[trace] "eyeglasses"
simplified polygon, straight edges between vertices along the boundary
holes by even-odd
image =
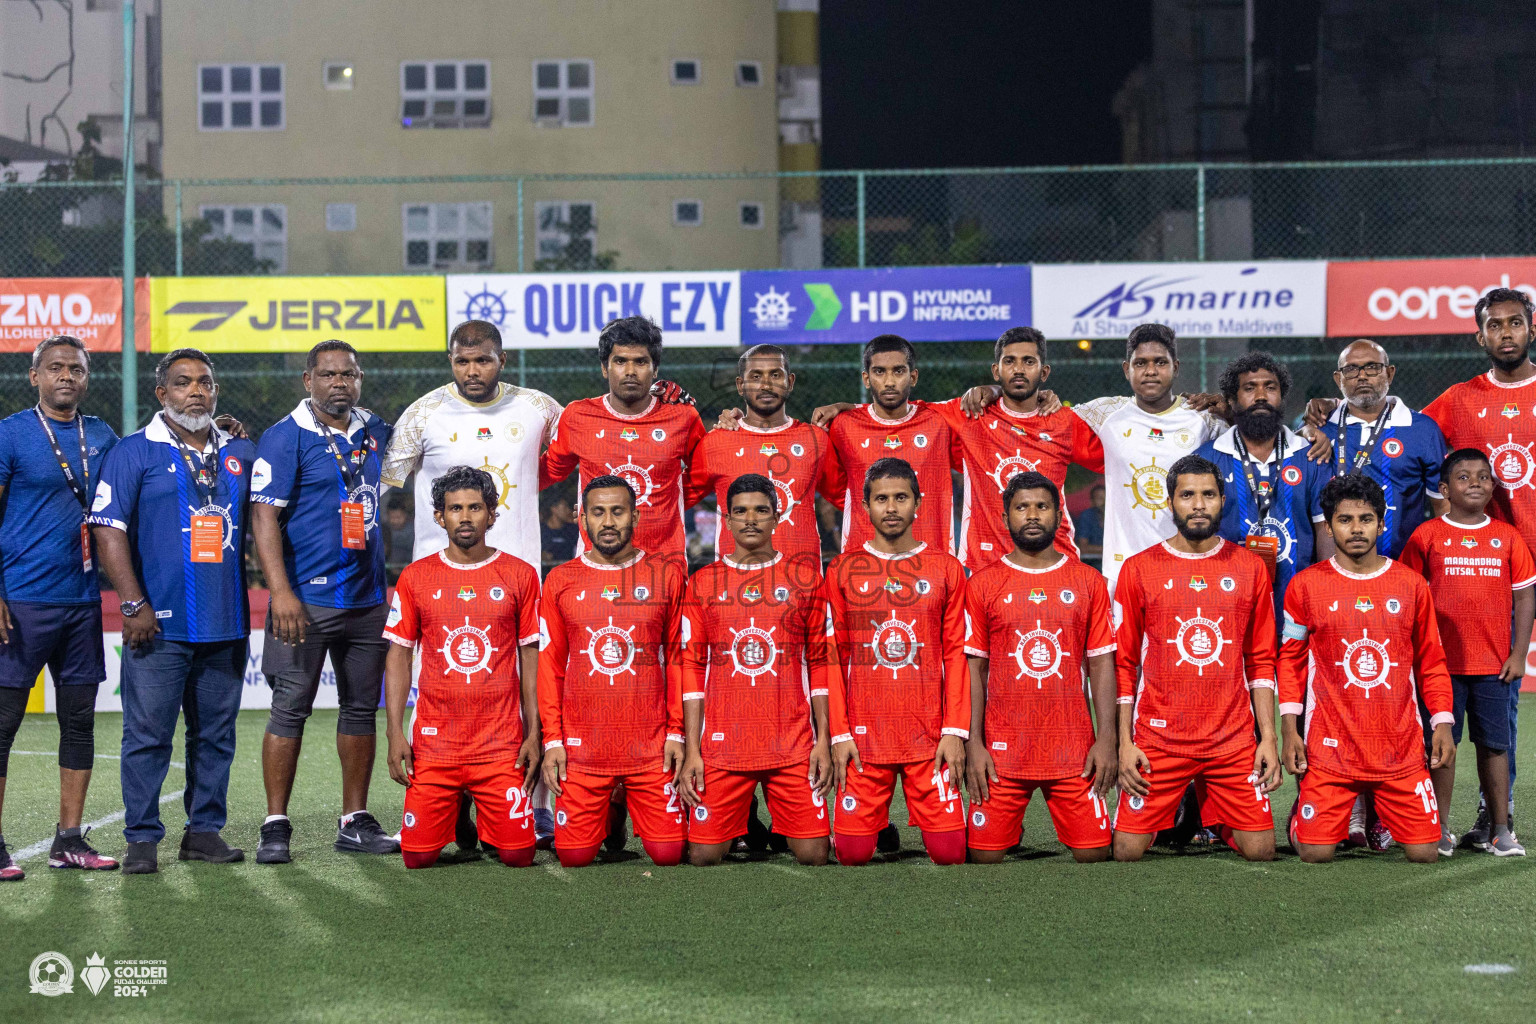
[[[1336,371],[1345,381],[1351,381],[1363,376],[1370,378],[1376,378],[1381,376],[1386,372],[1387,366],[1380,362],[1372,362],[1364,364],[1343,366]]]

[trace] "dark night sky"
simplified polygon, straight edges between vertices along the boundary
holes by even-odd
[[[824,167],[833,168],[888,168],[1119,163],[1119,129],[1109,104],[1128,72],[1150,54],[1151,0],[992,0],[822,0],[820,21]]]

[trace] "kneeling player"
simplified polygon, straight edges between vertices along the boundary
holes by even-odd
[[[1351,807],[1360,793],[1372,794],[1377,814],[1412,862],[1434,863],[1442,829],[1434,788],[1425,763],[1425,744],[1418,706],[1420,697],[1430,714],[1431,742],[1430,769],[1454,764],[1452,689],[1428,585],[1421,575],[1379,553],[1377,543],[1387,509],[1382,488],[1367,476],[1353,474],[1331,480],[1322,491],[1321,505],[1336,548],[1335,557],[1298,573],[1286,593],[1280,667],[1280,694],[1286,768],[1301,778],[1291,837],[1301,859],[1311,863],[1332,861],[1337,844],[1347,837]],[[1298,723],[1304,713],[1305,740]]]
[[[841,673],[828,681],[833,760],[839,794],[835,824],[835,844],[840,864],[866,864],[875,852],[878,834],[889,823],[889,807],[899,778],[912,824],[920,828],[929,857],[938,864],[961,864],[965,855],[964,815],[958,787],[964,775],[964,743],[970,732],[970,687],[964,649],[965,572],[954,555],[918,543],[912,533],[921,497],[915,472],[906,461],[888,457],[871,465],[864,477],[864,511],[874,527],[873,539],[840,555],[828,568],[826,589]]]
[[[1225,490],[1216,467],[1199,456],[1186,456],[1175,463],[1165,479],[1176,535],[1126,560],[1115,591],[1121,797],[1115,821],[1114,859],[1139,861],[1159,830],[1172,826],[1187,784],[1202,783],[1201,820],[1208,826],[1223,825],[1222,834],[1247,860],[1272,860],[1275,850],[1269,794],[1281,781],[1275,733],[1275,619],[1268,570],[1260,557],[1218,536]]]
[[[483,470],[461,466],[432,481],[434,516],[451,541],[447,548],[409,564],[400,576],[384,636],[395,644],[387,655],[385,672],[389,772],[395,781],[407,786],[400,846],[407,868],[430,867],[454,836],[462,793],[476,803],[482,838],[496,848],[503,863],[518,867],[532,864],[536,847],[531,792],[539,759],[539,729],[536,693],[539,630],[537,573],[530,564],[485,544],[485,534],[495,520],[499,494],[491,477]],[[423,654],[416,702],[408,736],[404,720],[415,650]]]
[[[679,790],[692,812],[689,834],[690,861],[701,866],[719,863],[735,837],[746,833],[753,794],[761,783],[775,832],[785,837],[798,862],[811,866],[827,863],[830,827],[825,801],[832,785],[828,732],[826,615],[818,555],[793,559],[773,547],[779,516],[774,482],[759,474],[746,474],[735,479],[726,490],[725,524],[734,540],[734,553],[700,570],[691,578],[685,603],[684,708],[686,758]]]
[[[545,749],[543,771],[545,781],[555,796],[555,848],[562,866],[590,865],[609,830],[609,808],[615,788],[622,785],[626,806],[649,857],[661,867],[680,863],[687,826],[676,786],[684,755],[681,691],[681,606],[687,582],[676,551],[653,553],[637,550],[631,542],[639,515],[633,490],[623,478],[606,474],[586,483],[580,514],[593,547],[549,573],[542,602],[543,646],[539,663],[538,694]]]
[[[1002,496],[1005,522],[1014,550],[970,578],[967,584],[967,650],[971,672],[971,724],[966,756],[967,786],[971,800],[968,840],[971,861],[997,864],[1017,841],[1029,799],[1041,789],[1059,839],[1079,862],[1103,861],[1111,854],[1111,834],[1105,799],[1117,776],[1114,641],[1105,578],[1055,546],[1061,511],[1057,486],[1040,473],[1028,472],[1013,476]],[[1086,669],[1099,728],[1097,740],[1082,686]]]

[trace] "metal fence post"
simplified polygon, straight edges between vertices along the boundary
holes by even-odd
[[[124,190],[122,240],[122,276],[121,431],[123,437],[136,431],[138,418],[137,389],[137,360],[135,330],[136,227],[134,161],[134,103],[133,99],[135,15],[135,0],[125,0],[122,6],[123,62]]]
[[[525,271],[525,241],[524,212],[524,181],[521,177],[516,180],[516,219],[517,241],[517,270],[520,274]]]
[[[1206,258],[1206,167],[1202,164],[1196,167],[1195,241],[1196,245],[1196,259],[1203,262]],[[1199,376],[1201,393],[1208,392],[1208,372],[1207,339],[1202,337],[1199,341],[1200,361]]]
[[[856,201],[857,233],[857,266],[861,268],[866,267],[866,176],[861,170],[856,177],[857,196]]]
[[[183,228],[182,185],[178,178],[174,186],[175,211],[174,216],[175,238],[175,275],[179,277],[184,275],[183,244]]]

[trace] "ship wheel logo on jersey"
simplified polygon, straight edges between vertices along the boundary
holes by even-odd
[[[1213,663],[1224,664],[1221,660],[1222,649],[1231,642],[1223,637],[1220,626],[1222,617],[1213,620],[1203,616],[1202,609],[1197,608],[1194,617],[1186,620],[1175,615],[1179,628],[1174,638],[1164,641],[1175,646],[1180,656],[1178,664],[1190,664],[1195,666],[1198,674],[1203,676],[1203,668]]]
[[[234,525],[229,508],[215,504],[209,504],[199,508],[187,505],[192,518],[218,516],[223,522],[223,549],[233,550],[235,545],[234,534],[238,527]],[[191,534],[191,525],[180,529],[185,534]]]
[[[606,464],[609,473],[624,478],[636,495],[636,506],[650,504],[649,497],[654,487],[650,474],[655,465],[641,467],[631,459],[618,465]]]
[[[754,687],[757,676],[768,673],[776,674],[777,646],[773,636],[776,627],[764,630],[755,626],[755,618],[750,618],[748,627],[740,630],[730,629],[733,637],[729,651],[735,673],[746,676]]]
[[[509,508],[508,504],[512,487],[506,473],[507,465],[498,466],[490,463],[487,455],[481,466],[477,468],[493,477],[497,485],[499,498],[497,505],[499,509]]]
[[[1123,485],[1132,491],[1133,506],[1149,509],[1155,522],[1157,512],[1167,509],[1168,499],[1166,484],[1166,468],[1158,465],[1154,455],[1147,467],[1130,466],[1131,478],[1129,482]]]
[[[1279,562],[1291,563],[1294,544],[1294,538],[1286,524],[1273,516],[1266,516],[1263,520],[1257,522],[1244,518],[1245,530],[1248,535],[1270,536],[1278,539],[1279,547],[1275,559]]]
[[[1038,460],[1030,460],[1022,456],[1020,450],[1016,448],[1013,456],[1005,457],[999,453],[994,453],[997,460],[997,465],[989,475],[997,486],[1000,492],[1006,490],[1007,484],[1015,476],[1021,473],[1038,471]]]
[[[636,647],[631,634],[634,626],[627,630],[614,625],[610,615],[608,625],[595,630],[588,627],[589,642],[584,652],[588,658],[593,672],[608,677],[610,685],[614,684],[615,677],[626,672],[632,675],[638,674],[633,669]]]
[[[1513,440],[1512,434],[1508,434],[1505,443],[1496,446],[1489,444],[1490,454],[1489,458],[1495,477],[1501,485],[1511,492],[1530,485],[1533,476],[1536,472],[1536,457],[1532,453],[1529,445],[1521,445]]]
[[[793,525],[793,511],[798,503],[795,499],[793,487],[794,482],[792,478],[788,480],[777,478],[770,472],[767,477],[773,485],[778,496],[780,525]]]
[[[870,621],[874,631],[870,642],[862,645],[872,651],[877,668],[891,670],[894,679],[900,670],[913,665],[923,644],[919,643],[913,625],[893,617],[881,622]]]
[[[491,656],[497,649],[492,646],[487,631],[472,626],[467,616],[463,625],[451,630],[446,626],[442,627],[447,634],[441,650],[446,666],[444,670],[445,675],[457,672],[464,675],[467,684],[476,673],[489,671]]]
[[[1344,669],[1347,678],[1346,687],[1357,686],[1363,690],[1368,698],[1372,689],[1380,685],[1391,689],[1388,679],[1390,670],[1394,667],[1387,650],[1390,639],[1379,641],[1369,638],[1368,629],[1363,629],[1361,638],[1352,642],[1340,639],[1345,646],[1343,659],[1335,664]]]
[[[1060,667],[1064,656],[1059,641],[1061,630],[1046,631],[1038,618],[1036,628],[1027,632],[1015,630],[1018,640],[1012,653],[1019,670],[1016,681],[1027,676],[1037,681],[1037,689],[1043,688],[1043,679],[1053,676],[1061,677]]]

